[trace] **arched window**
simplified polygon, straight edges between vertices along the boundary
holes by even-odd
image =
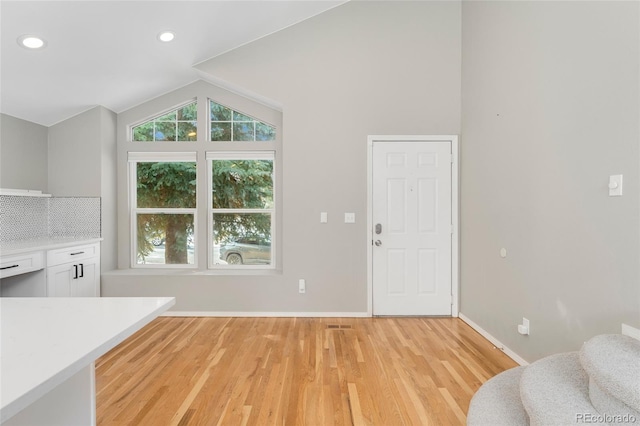
[[[199,255],[206,251],[207,267],[213,269],[276,269],[277,185],[278,165],[278,127],[281,120],[279,113],[263,114],[265,107],[249,108],[252,112],[230,106],[227,98],[220,102],[201,92],[195,98],[128,126],[127,154],[128,170],[132,268],[198,268]]]
[[[210,99],[210,122],[211,126],[210,131],[211,141],[274,141],[276,134],[275,127],[215,102]]]
[[[132,141],[148,142],[171,141],[197,141],[197,102],[193,101],[177,109],[165,113],[132,127]]]

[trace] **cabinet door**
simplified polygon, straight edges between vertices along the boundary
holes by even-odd
[[[71,282],[74,281],[75,269],[73,264],[65,264],[47,268],[47,297],[71,297]]]
[[[78,279],[71,279],[71,296],[76,297],[94,297],[99,295],[97,280],[99,279],[99,267],[97,261],[94,259],[89,259],[85,262],[78,263]]]

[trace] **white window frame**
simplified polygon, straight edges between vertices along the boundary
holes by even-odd
[[[282,142],[283,121],[281,106],[276,106],[234,93],[212,84],[200,81],[168,93],[118,114],[118,237],[127,243],[118,254],[118,267],[135,269],[142,274],[162,274],[173,268],[177,274],[198,272],[207,275],[233,276],[238,275],[270,275],[282,273],[282,208],[281,185],[283,181]],[[202,170],[207,166],[206,153],[259,152],[274,152],[274,210],[270,212],[272,220],[272,257],[270,265],[239,265],[234,269],[211,265],[214,260],[213,246],[212,215],[207,204],[211,179],[208,171]],[[148,155],[150,160],[167,161],[180,160],[175,156],[188,151],[197,152],[197,207],[186,214],[194,214],[195,264],[188,265],[137,264],[137,220],[133,210],[136,205],[132,179],[136,177],[128,161],[129,154]],[[210,100],[275,128],[275,139],[266,141],[210,141]],[[133,141],[132,128],[195,101],[197,102],[197,137],[195,141]]]
[[[147,117],[129,125],[128,128],[128,141],[135,144],[153,144],[176,143],[193,143],[197,141],[197,139],[192,141],[178,139],[178,122],[190,122],[195,121],[197,129],[200,120],[199,117],[195,120],[178,120],[176,116],[176,141],[171,141],[155,140],[155,132],[154,135],[154,140],[150,141],[135,141],[134,136],[135,128],[151,121],[155,122],[157,118],[164,116],[175,111],[177,115],[177,111],[191,104],[195,104],[198,109],[198,98],[193,98],[170,108],[159,114],[155,114],[151,117]],[[199,128],[196,132],[200,132]],[[154,125],[154,131],[155,129],[155,123]]]
[[[174,269],[178,268],[183,269],[198,269],[198,243],[197,238],[198,232],[198,205],[194,208],[137,208],[137,164],[147,162],[191,162],[196,163],[196,173],[200,173],[197,167],[197,152],[128,152],[128,173],[130,216],[130,226],[131,268],[154,269],[170,268]],[[194,221],[194,264],[137,264],[137,214],[192,214]]]
[[[207,199],[208,207],[207,217],[208,223],[208,243],[207,247],[208,269],[219,270],[229,269],[240,270],[246,270],[257,269],[261,270],[270,269],[276,269],[277,238],[276,221],[277,208],[276,173],[276,153],[274,150],[246,151],[237,151],[226,150],[222,151],[207,151],[205,155],[207,167],[207,189],[208,195]],[[226,265],[214,263],[214,230],[213,217],[214,213],[228,213],[232,214],[255,213],[266,213],[270,214],[271,224],[271,260],[269,265]],[[257,209],[253,208],[241,209],[227,209],[213,208],[213,175],[212,164],[214,160],[265,160],[272,161],[273,166],[272,179],[273,203],[271,208],[267,209]],[[244,141],[240,141],[236,143],[244,143]]]
[[[277,134],[278,130],[277,126],[271,123],[238,110],[225,104],[221,103],[214,99],[208,97],[207,102],[207,109],[208,113],[207,118],[207,141],[215,143],[234,143],[232,144],[241,143],[239,144],[254,143],[264,144],[266,143],[275,142],[275,139],[271,140],[257,140],[255,139],[257,128],[257,124],[261,123],[272,127]],[[224,140],[218,141],[211,141],[211,128],[213,122],[220,123],[230,123],[230,133],[231,137],[229,141]],[[234,140],[235,132],[234,127],[234,123],[253,123],[254,140]],[[211,104],[212,102],[231,110],[231,120],[223,120],[211,121]],[[236,121],[233,117],[236,112],[252,119],[251,121]]]

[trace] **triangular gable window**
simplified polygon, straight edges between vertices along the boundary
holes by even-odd
[[[276,134],[275,127],[210,100],[211,141],[274,141]]]
[[[132,141],[149,142],[171,141],[175,142],[192,141],[197,141],[197,102],[194,101],[170,112],[167,112],[141,124],[132,127]]]

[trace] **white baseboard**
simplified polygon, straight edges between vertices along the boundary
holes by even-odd
[[[365,312],[234,312],[195,311],[166,311],[160,316],[175,317],[302,317],[335,318],[341,317],[348,318],[357,318],[368,317],[372,316]]]
[[[638,329],[623,323],[621,333],[630,337],[640,340],[640,329]]]
[[[504,352],[508,356],[520,365],[523,366],[529,365],[529,363],[513,351],[501,343],[501,342],[486,331],[477,324],[460,312],[459,314],[459,318],[469,325],[472,328],[493,344],[497,348]]]

